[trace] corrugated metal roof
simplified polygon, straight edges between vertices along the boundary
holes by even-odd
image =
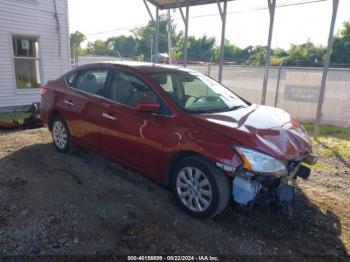
[[[178,1],[176,0],[146,0],[156,6],[160,9],[165,9],[174,8],[178,7]],[[217,0],[188,0],[190,6],[201,5],[217,3]],[[179,0],[180,6],[182,7],[186,6],[186,0]],[[224,0],[220,0],[220,2],[224,2]],[[229,1],[235,1],[233,0],[226,0]]]

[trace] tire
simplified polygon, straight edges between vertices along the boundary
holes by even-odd
[[[60,153],[64,153],[68,152],[71,148],[72,147],[71,138],[70,132],[67,124],[64,119],[60,116],[57,116],[53,119],[52,124],[52,132],[51,130],[53,142],[57,151]]]
[[[187,213],[197,218],[205,219],[207,218],[211,218],[221,213],[227,206],[231,198],[231,184],[229,178],[219,169],[208,161],[200,157],[195,156],[182,159],[174,170],[172,177],[172,188],[175,194],[177,204]]]

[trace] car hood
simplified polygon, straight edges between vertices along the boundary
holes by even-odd
[[[312,145],[303,127],[293,118],[283,110],[267,106],[254,105],[231,111],[218,113],[206,114],[194,114],[193,117],[196,124],[202,127],[229,137],[234,140],[236,144],[262,151],[280,160],[290,160],[300,158],[310,153]]]

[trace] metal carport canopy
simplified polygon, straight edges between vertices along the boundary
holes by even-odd
[[[218,79],[220,83],[222,82],[224,59],[224,47],[227,10],[227,2],[236,0],[143,0],[145,5],[152,20],[156,25],[156,33],[155,46],[156,58],[158,54],[159,23],[159,10],[178,8],[185,25],[184,57],[183,65],[187,66],[187,56],[188,34],[189,12],[190,6],[204,5],[217,3],[222,23],[222,29],[220,51],[219,74]],[[320,88],[319,100],[316,114],[314,135],[315,139],[318,136],[320,124],[323,103],[330,60],[334,34],[334,30],[338,7],[340,0],[332,0],[333,4],[333,7],[327,46],[325,61]],[[267,0],[270,18],[267,49],[265,56],[265,69],[261,104],[265,104],[266,100],[267,89],[269,74],[271,47],[276,6],[277,0]],[[154,19],[147,3],[153,4],[156,8],[156,20]],[[182,8],[186,7],[186,12],[184,15]],[[319,2],[315,0],[314,2]]]
[[[157,58],[159,51],[158,45],[159,37],[159,10],[165,10],[174,8],[178,8],[185,26],[184,53],[183,60],[183,64],[186,68],[187,64],[187,56],[188,38],[189,16],[189,9],[191,6],[195,6],[211,4],[217,4],[222,22],[222,29],[220,49],[219,75],[219,82],[222,82],[223,69],[224,61],[224,54],[225,32],[226,25],[227,7],[227,2],[236,0],[143,0],[145,4],[149,14],[152,20],[156,25],[156,29],[154,45],[155,49],[155,55]],[[148,6],[147,2],[153,4],[156,8],[156,17],[155,20]],[[182,9],[182,8],[186,9],[185,14]]]
[[[176,0],[147,0],[155,6],[162,10],[167,9],[178,8],[179,6],[182,7],[190,6],[203,5],[217,3],[218,1],[216,0],[187,0],[189,1],[183,0],[178,1]],[[225,0],[219,0],[219,3],[220,2],[224,2]],[[226,0],[228,1],[235,1],[233,0]]]

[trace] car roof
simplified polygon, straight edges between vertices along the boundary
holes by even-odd
[[[96,65],[112,65],[125,67],[134,68],[141,71],[146,73],[161,72],[171,72],[178,71],[187,72],[198,73],[197,71],[178,65],[172,65],[153,63],[146,62],[130,61],[102,61],[100,62],[96,62],[84,65],[83,67],[87,66],[88,67]]]

